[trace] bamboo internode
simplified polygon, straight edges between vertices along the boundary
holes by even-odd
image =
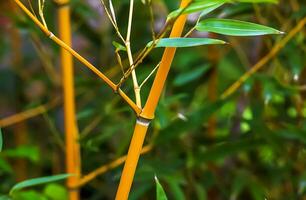
[[[68,186],[77,184],[81,175],[81,169],[80,146],[77,139],[79,139],[76,118],[75,103],[74,80],[73,58],[71,54],[65,49],[61,47],[61,62],[63,89],[64,104],[65,128],[66,152],[66,174],[74,174],[74,176],[69,177],[67,181]],[[58,9],[59,36],[63,42],[69,46],[71,46],[72,41],[71,36],[70,13],[70,6],[59,6]],[[70,200],[79,200],[79,194],[78,190],[73,189],[69,189],[68,193]],[[50,38],[52,39],[53,37],[51,33]],[[68,3],[68,1],[60,3]]]

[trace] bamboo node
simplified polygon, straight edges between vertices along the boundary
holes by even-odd
[[[49,36],[50,39],[54,38],[55,35],[51,32],[50,31]]]
[[[136,122],[141,125],[146,126],[146,127],[150,125],[151,120],[150,119],[146,119],[141,117],[138,117]]]

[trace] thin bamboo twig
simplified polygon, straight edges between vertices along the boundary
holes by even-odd
[[[299,21],[297,25],[290,31],[286,37],[284,37],[281,41],[277,42],[268,54],[266,55],[258,62],[248,71],[244,74],[234,83],[221,95],[221,99],[224,99],[228,97],[232,94],[239,89],[242,84],[255,73],[267,64],[267,62],[271,60],[274,56],[278,54],[281,49],[298,33],[303,29],[306,23],[306,17],[303,18],[303,19]]]
[[[0,119],[0,127],[3,128],[19,123],[26,120],[37,116],[42,114],[55,107],[59,104],[60,100],[60,98],[57,98],[52,101],[46,104],[38,106],[32,109],[27,110],[13,115],[2,119]]]
[[[150,73],[143,81],[140,85],[139,88],[141,89],[144,85],[156,71],[160,65],[160,63],[158,63],[155,67]]]
[[[48,28],[47,25],[46,20],[45,22],[44,12],[45,0],[38,0],[39,14],[40,17],[43,24],[46,28]]]
[[[72,186],[72,188],[79,188],[85,185],[97,177],[117,167],[118,167],[124,163],[127,157],[127,155],[123,155],[125,156],[120,157],[115,160],[114,160],[109,163],[105,164],[84,176],[81,179],[77,185]],[[153,145],[151,144],[144,146],[141,151],[141,154],[145,154],[149,152],[153,149]]]
[[[147,46],[142,50],[141,50],[139,54],[136,58],[133,64],[128,69],[120,80],[117,85],[117,88],[120,88],[121,86],[127,79],[131,74],[133,70],[135,70],[143,61],[149,54],[154,48],[156,45],[157,41],[165,36],[167,32],[170,27],[180,16],[186,8],[190,5],[192,1],[190,1],[186,6],[185,8],[181,10],[179,14],[175,18],[168,20],[164,26],[161,30],[157,35],[150,46],[148,48]]]
[[[155,110],[169,71],[175,52],[175,48],[166,48],[159,68],[156,76],[153,83],[148,99],[142,112],[136,122],[133,135],[131,141],[126,160],[118,188],[115,199],[118,200],[127,200],[129,195],[140,154],[144,141],[151,119],[153,119]],[[187,17],[186,15],[181,15],[176,21],[171,32],[170,37],[180,37],[182,33]],[[191,0],[183,0],[180,7],[182,8],[187,7]]]
[[[63,48],[61,48],[61,63],[63,88],[64,110],[65,135],[66,149],[66,173],[75,175],[67,178],[67,186],[73,185],[78,183],[81,175],[81,161],[79,139],[78,126],[77,128],[75,105],[74,79],[73,58],[71,54]],[[64,4],[58,6],[58,14],[59,36],[62,41],[69,46],[71,46],[72,40],[70,12],[69,0],[63,2],[60,2]],[[80,200],[79,190],[75,189],[68,189],[69,200]]]
[[[131,38],[131,32],[133,16],[134,2],[134,0],[130,0],[130,5],[129,14],[128,25],[127,34],[125,42],[125,45],[127,50],[128,58],[131,68],[133,67],[134,63],[133,56],[132,56],[130,40]],[[140,90],[139,86],[135,69],[131,71],[132,75],[133,84],[134,88],[135,97],[136,101],[136,105],[141,108],[142,107],[141,100]]]
[[[116,32],[116,33],[118,36],[122,41],[123,42],[125,42],[125,40],[122,35],[120,31],[118,26],[117,25],[116,19],[112,17],[112,16],[108,10],[106,5],[104,1],[105,0],[100,0],[101,3],[104,9],[106,14],[114,28]],[[112,5],[113,4],[109,5],[112,6]]]
[[[57,37],[50,31],[28,10],[23,4],[20,0],[14,0],[15,2],[26,14],[41,30],[48,37],[56,43],[56,44],[65,49],[70,53],[78,60],[98,76],[114,91],[118,93],[133,110],[138,116],[142,110],[120,89],[118,91],[117,85],[114,83],[106,76],[99,70],[87,60],[79,54],[68,45]]]

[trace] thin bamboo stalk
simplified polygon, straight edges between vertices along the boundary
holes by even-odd
[[[80,147],[78,141],[79,136],[78,131],[76,119],[75,102],[74,83],[74,79],[73,58],[71,54],[63,48],[61,48],[61,63],[62,75],[63,89],[64,105],[65,129],[66,151],[66,173],[75,175],[68,178],[67,181],[69,200],[79,200],[79,191],[76,189],[71,189],[70,186],[78,183],[80,178],[81,170],[81,164]],[[61,3],[58,8],[58,15],[59,37],[69,46],[71,46],[71,30],[70,11],[69,0]]]
[[[162,58],[161,63],[156,76],[153,83],[149,96],[142,113],[140,113],[140,118],[137,119],[129,149],[118,188],[116,195],[116,200],[127,200],[129,195],[137,165],[141,151],[148,128],[150,122],[154,117],[155,110],[157,105],[165,83],[169,71],[177,48],[166,48]],[[187,15],[181,15],[176,21],[171,32],[170,37],[180,37],[182,33],[186,21]],[[183,8],[187,6],[191,0],[182,0],[180,8]]]

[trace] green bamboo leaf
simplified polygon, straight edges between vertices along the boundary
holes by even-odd
[[[176,10],[172,12],[168,15],[167,20],[172,19],[176,17],[181,14],[189,14],[197,12],[202,12],[206,14],[207,14],[210,12],[211,12],[224,4],[225,3],[230,1],[228,0],[217,0],[213,1],[209,0],[197,0],[199,1],[195,1],[188,6],[187,8],[183,9],[181,8]]]
[[[225,44],[227,43],[221,40],[206,38],[164,38],[159,40],[158,39],[156,46],[154,47],[191,47],[204,45],[219,44]],[[154,41],[152,41],[148,43],[147,46],[151,46],[153,42]]]
[[[197,67],[193,70],[187,71],[189,72],[179,74],[174,80],[173,83],[176,86],[181,86],[199,78],[206,72],[210,69],[211,66],[207,64],[205,65],[204,65]]]
[[[119,43],[115,41],[112,42],[113,45],[116,49],[116,51],[126,51],[126,47]]]
[[[17,185],[13,186],[9,193],[11,196],[13,193],[14,192],[25,188],[34,186],[44,184],[61,180],[65,179],[70,176],[73,176],[70,174],[61,174],[57,175],[51,176],[37,178],[26,180],[16,184]]]
[[[283,34],[283,32],[277,30],[269,27],[253,23],[243,21],[227,19],[222,19],[210,18],[212,19],[208,19],[200,21],[196,26],[196,30],[201,31],[213,32],[216,33],[225,35],[238,36],[255,36],[259,35],[276,34]]]
[[[2,131],[0,128],[0,153],[2,151],[3,145],[3,140]]]
[[[156,192],[157,200],[166,200],[168,199],[164,190],[157,177],[155,175],[156,188]]]

